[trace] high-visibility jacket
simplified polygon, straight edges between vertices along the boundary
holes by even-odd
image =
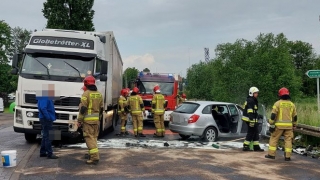
[[[124,96],[120,96],[118,102],[118,106],[119,104],[118,108],[118,112],[120,113],[124,113],[125,111],[125,109],[124,109],[127,105],[127,100]]]
[[[258,102],[256,98],[249,96],[246,100],[244,104],[244,109],[242,119],[244,121],[252,123],[256,123],[258,118]]]
[[[165,103],[166,105],[165,97],[161,94],[154,94],[152,101],[152,112],[156,115],[160,115],[164,114],[165,110]]]
[[[100,111],[103,107],[103,100],[101,92],[88,90],[82,94],[81,101],[79,107],[83,106],[87,108],[87,110],[84,115],[79,112],[78,119],[78,121],[82,122],[84,121],[87,123],[91,124],[95,124],[99,123],[99,115]]]
[[[142,98],[138,95],[132,95],[128,98],[128,102],[127,103],[131,114],[134,115],[139,115],[143,112],[141,111],[145,111],[145,110]]]
[[[272,113],[276,114],[276,117],[274,121],[270,120],[269,121],[270,124],[274,124],[279,129],[292,129],[292,126],[297,124],[295,123],[298,123],[293,121],[295,116],[297,116],[296,108],[294,104],[289,100],[279,100],[273,105],[272,112]]]

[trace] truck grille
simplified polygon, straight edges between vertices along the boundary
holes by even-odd
[[[79,106],[80,102],[80,98],[78,97],[66,97],[64,98],[59,100],[55,100],[54,105],[57,106]],[[37,102],[35,94],[25,94],[25,103],[36,104],[37,104]]]
[[[68,124],[60,123],[55,123],[54,121],[52,128],[52,130],[62,130],[60,131],[65,133],[68,132],[69,126],[68,128]],[[36,130],[41,130],[42,128],[40,122],[36,121],[34,121],[33,124],[33,129]]]
[[[63,120],[69,120],[69,115],[67,114],[56,113],[56,119]],[[33,112],[33,118],[39,118],[39,112]]]

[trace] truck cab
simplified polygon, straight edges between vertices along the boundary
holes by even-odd
[[[146,114],[146,116],[144,116],[144,120],[153,120],[153,117],[151,111],[152,101],[153,93],[154,95],[153,89],[155,85],[159,85],[161,92],[165,97],[166,102],[167,100],[167,105],[164,117],[165,121],[169,121],[171,112],[177,107],[177,97],[179,89],[178,84],[178,76],[170,73],[152,73],[140,72],[137,77],[135,82],[135,86],[140,89],[139,90],[139,95],[142,97],[145,108]]]
[[[77,118],[81,96],[83,92],[82,87],[84,78],[89,75],[93,75],[96,79],[96,85],[98,89],[103,95],[105,108],[105,113],[101,115],[101,132],[113,125],[113,108],[117,102],[116,99],[119,94],[112,92],[112,88],[116,90],[121,89],[122,83],[122,61],[112,32],[95,32],[73,31],[57,29],[45,29],[42,31],[33,32],[29,42],[25,49],[23,54],[15,54],[13,60],[11,74],[18,74],[18,83],[15,101],[14,131],[20,133],[24,133],[26,141],[31,141],[35,140],[37,134],[41,134],[41,126],[39,122],[36,96],[36,92],[42,90],[42,84],[54,84],[55,88],[56,97],[54,102],[56,114],[56,120],[53,125],[53,129],[59,131],[62,136],[70,136],[77,131]]]

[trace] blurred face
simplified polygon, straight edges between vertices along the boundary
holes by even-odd
[[[252,95],[256,98],[258,97],[258,92],[256,92]]]

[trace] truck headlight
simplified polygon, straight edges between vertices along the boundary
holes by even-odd
[[[16,116],[16,123],[23,124],[23,122],[22,111],[17,109],[15,110]]]
[[[26,116],[29,117],[33,117],[34,115],[34,113],[32,112],[27,112]]]

